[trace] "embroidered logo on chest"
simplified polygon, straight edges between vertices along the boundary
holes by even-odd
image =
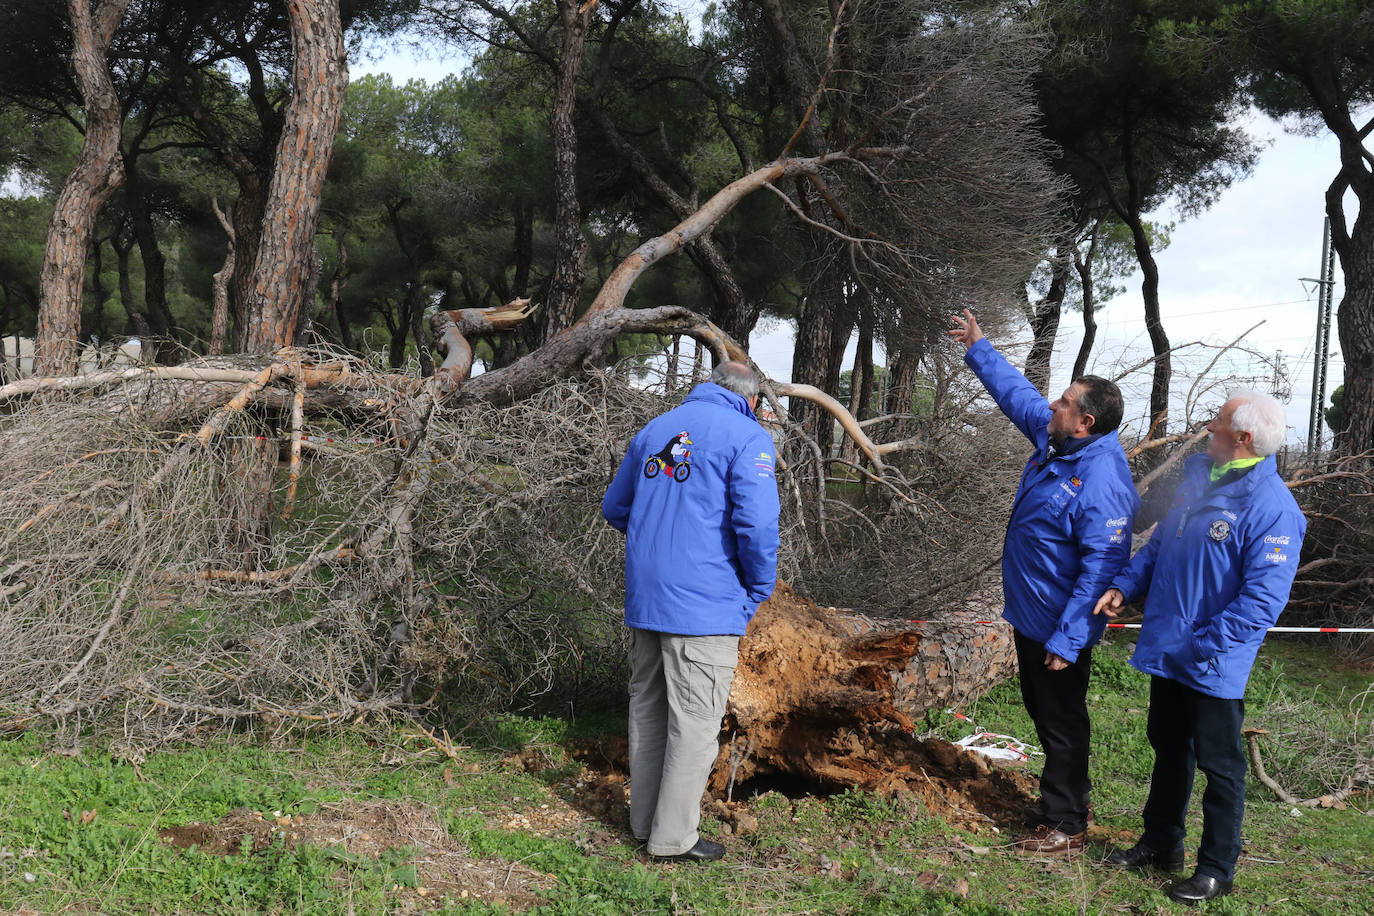
[[[1231,532],[1231,527],[1230,523],[1222,519],[1218,519],[1212,523],[1208,531],[1209,536],[1216,542],[1224,542]]]

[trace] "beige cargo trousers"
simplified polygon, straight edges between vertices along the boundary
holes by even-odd
[[[630,766],[630,825],[635,838],[646,843],[650,856],[674,856],[687,852],[697,843],[701,798],[718,751],[718,737],[738,658],[738,635],[684,636],[631,628],[628,734]]]

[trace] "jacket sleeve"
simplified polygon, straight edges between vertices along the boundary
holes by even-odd
[[[1139,501],[1132,487],[1118,486],[1099,495],[1076,514],[1071,521],[1080,556],[1080,570],[1055,631],[1045,643],[1046,650],[1071,662],[1077,661],[1079,651],[1099,639],[1106,620],[1093,614],[1096,602],[1128,560],[1131,541],[1131,523]]]
[[[1213,659],[1239,646],[1255,643],[1255,637],[1274,625],[1287,603],[1296,572],[1307,522],[1300,512],[1278,511],[1252,528],[1241,558],[1241,586],[1236,598],[1209,619],[1200,623],[1193,633],[1194,654],[1197,661]]]
[[[774,445],[772,438],[760,429],[760,434],[736,455],[730,466],[728,485],[731,509],[730,520],[736,539],[742,584],[755,608],[771,595],[776,585],[777,554],[779,545],[779,500],[776,483]]]
[[[602,507],[602,514],[608,523],[623,533],[627,532],[635,490],[636,475],[640,473],[637,447],[639,439],[638,434],[632,442],[603,498]]]
[[[1147,543],[1137,552],[1120,572],[1106,587],[1120,590],[1127,604],[1144,598],[1148,592],[1163,533],[1166,528],[1173,529],[1169,524],[1170,518],[1166,517],[1157,524],[1154,532]]]
[[[1045,431],[1052,413],[1048,400],[984,337],[971,346],[965,354],[965,361],[995,400],[1001,410],[1031,443],[1039,445],[1039,436]]]

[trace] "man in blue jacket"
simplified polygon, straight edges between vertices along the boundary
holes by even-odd
[[[1154,534],[1098,601],[1094,611],[1113,618],[1127,602],[1145,598],[1141,633],[1131,664],[1151,678],[1148,735],[1155,757],[1149,795],[1143,811],[1144,833],[1134,847],[1113,853],[1106,861],[1129,869],[1151,866],[1174,872],[1183,869],[1185,818],[1196,768],[1208,775],[1203,800],[1203,828],[1194,874],[1165,888],[1175,901],[1192,904],[1230,892],[1241,845],[1246,763],[1242,745],[1245,687],[1259,647],[1285,607],[1297,567],[1307,521],[1278,473],[1273,456],[1285,437],[1285,415],[1282,405],[1270,395],[1246,391],[1228,399],[1208,428],[1211,437],[1206,454],[1189,458],[1171,509]]]
[[[968,348],[965,359],[1003,411],[1034,447],[1017,489],[1005,535],[1002,562],[1005,619],[1013,625],[1023,702],[1035,725],[1045,758],[1041,781],[1041,803],[1036,830],[1016,843],[1017,852],[1031,855],[1076,853],[1083,848],[1089,813],[1089,773],[1090,722],[1086,702],[1093,645],[1100,639],[1106,621],[1093,616],[1094,602],[1129,557],[1132,519],[1140,504],[1116,431],[1123,414],[1123,399],[1115,383],[1095,376],[1080,377],[1052,404],[984,338],[972,313],[966,309],[950,333]]]
[[[629,735],[632,832],[655,858],[706,861],[721,858],[725,847],[699,836],[700,800],[718,750],[718,735],[737,661],[738,642],[759,605],[775,588],[779,512],[773,440],[754,418],[759,384],[748,366],[728,361],[715,368],[710,380],[695,387],[681,406],[652,420],[635,436],[602,502],[605,520],[627,535],[625,622],[631,629]]]

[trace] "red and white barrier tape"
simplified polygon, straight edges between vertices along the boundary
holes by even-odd
[[[1346,627],[1299,627],[1276,626],[1268,628],[1268,632],[1275,633],[1351,633],[1374,634],[1374,628]],[[1142,625],[1138,623],[1107,623],[1107,628],[1117,628],[1140,629]],[[991,620],[975,620],[973,621],[963,621],[959,623],[968,623],[990,625],[999,621]],[[913,624],[941,624],[941,621],[923,620],[908,620]]]

